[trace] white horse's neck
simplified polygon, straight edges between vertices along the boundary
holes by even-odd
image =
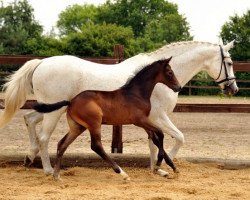
[[[155,61],[173,56],[173,57],[170,63],[175,74],[179,82],[183,86],[195,75],[199,72],[206,69],[205,63],[210,64],[209,60],[214,58],[215,56],[219,56],[219,48],[217,44],[213,44],[204,42],[189,41],[187,42],[183,42],[173,43],[169,45],[164,46],[161,48],[153,52],[140,54],[130,58],[121,63],[124,67],[131,71],[131,67],[139,70],[145,66]]]

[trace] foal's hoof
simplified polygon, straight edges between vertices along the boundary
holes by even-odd
[[[62,181],[61,177],[59,176],[61,175],[57,175],[53,174],[53,177],[55,181]]]
[[[169,173],[161,169],[156,169],[155,171],[154,169],[154,173],[160,175],[162,177],[168,177],[169,175]]]
[[[130,181],[131,180],[129,176],[125,177],[122,179],[125,181]]]
[[[176,168],[174,171],[174,173],[180,173],[179,169]]]
[[[28,156],[27,154],[24,159],[24,166],[26,167],[30,167],[33,163],[33,162]]]

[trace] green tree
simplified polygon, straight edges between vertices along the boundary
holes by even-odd
[[[82,26],[87,23],[91,22],[96,23],[96,17],[98,12],[96,7],[94,5],[88,4],[83,5],[83,6],[75,4],[75,5],[67,7],[66,10],[65,10],[59,14],[59,19],[57,22],[57,26],[59,29],[61,35],[66,35],[73,32],[81,30]]]
[[[134,41],[134,37],[132,29],[120,26],[113,24],[105,24],[107,23],[99,24],[94,24],[90,22],[82,25],[81,31],[75,32],[70,33],[70,34],[63,38],[65,45],[65,53],[81,56],[113,56],[113,46],[116,44],[123,44],[125,48],[125,56],[132,56],[135,52],[137,47]]]
[[[65,50],[65,46],[62,40],[56,38],[51,36],[42,36],[38,38],[33,38],[28,40],[26,44],[27,54],[30,54],[42,56],[48,56],[63,55]]]
[[[179,15],[177,5],[164,0],[139,0],[135,1],[127,0],[113,0],[115,1],[108,0],[106,3],[99,7],[99,12],[98,17],[99,21],[104,21],[107,23],[112,23],[121,25],[126,27],[131,26],[133,30],[136,37],[144,36],[146,26],[153,20],[159,20],[169,15]],[[184,20],[186,19],[181,19]]]
[[[90,22],[97,25],[110,24],[114,24],[118,25],[117,27],[123,26],[132,28],[135,40],[130,40],[131,44],[126,46],[126,48],[131,47],[128,51],[136,53],[154,50],[155,49],[164,44],[182,40],[188,40],[192,39],[189,33],[189,26],[184,17],[178,13],[177,5],[168,2],[164,0],[140,0],[136,1],[126,0],[115,0],[113,1],[109,0],[104,4],[97,7],[90,5],[75,5],[68,8],[60,14],[57,26],[60,30],[61,36],[66,36],[70,34],[76,39],[76,37],[86,37],[80,35],[84,33],[84,28],[89,28],[86,24]],[[134,54],[129,53],[130,55]]]
[[[41,25],[40,25],[35,21],[33,13],[33,8],[28,4],[27,0],[20,1],[15,1],[4,8],[3,3],[0,8],[0,39],[2,48],[5,54],[24,54],[28,51],[26,44],[30,39],[37,38],[41,36],[43,30]]]
[[[241,17],[237,15],[230,17],[230,20],[223,25],[220,35],[223,38],[224,42],[228,42],[234,40],[235,40],[235,47],[231,50],[231,54],[234,59],[237,60],[250,60],[250,10],[249,10]]]
[[[181,15],[171,14],[170,15],[166,15],[159,19],[152,20],[145,28],[145,36],[147,36],[153,42],[154,42],[156,47],[161,46],[164,44],[173,42],[177,41],[181,41],[192,40],[192,38],[189,33],[189,27],[187,23]]]
[[[235,46],[230,52],[234,60],[243,61],[250,61],[250,10],[249,10],[241,17],[237,15],[230,17],[229,21],[224,24],[221,31],[220,35],[222,38],[224,42],[229,42],[233,40],[235,40]],[[236,76],[238,79],[245,80],[250,80],[250,74],[246,72],[236,72]],[[236,95],[245,96],[250,96],[250,92],[246,90],[239,90],[238,94]],[[249,83],[241,83],[239,82],[238,84],[240,88],[243,87],[249,87]]]

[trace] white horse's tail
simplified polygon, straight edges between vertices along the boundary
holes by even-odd
[[[32,91],[32,77],[33,73],[36,68],[36,67],[43,61],[38,59],[34,59],[29,61],[28,61],[17,71],[10,76],[9,76],[7,81],[4,85],[3,87],[5,90],[4,110],[0,117],[0,128],[4,127],[12,118],[16,111],[20,109],[24,104],[26,101],[28,93],[29,95]]]

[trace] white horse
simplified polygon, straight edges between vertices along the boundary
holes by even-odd
[[[140,54],[130,58],[121,63],[113,65],[106,65],[89,62],[73,56],[58,56],[37,60],[37,59],[26,62],[18,71],[13,74],[5,85],[6,90],[5,95],[5,108],[0,118],[0,127],[2,127],[10,121],[16,111],[25,103],[28,94],[33,92],[37,101],[45,103],[52,103],[64,100],[70,100],[80,92],[86,90],[104,90],[109,91],[117,89],[125,83],[128,78],[135,70],[139,70],[145,66],[154,62],[154,61],[173,56],[170,64],[178,80],[182,87],[195,75],[202,70],[206,71],[210,76],[216,80],[223,91],[227,94],[235,94],[238,90],[234,75],[232,61],[228,52],[233,46],[233,41],[226,45],[222,45],[200,42],[189,41],[170,44],[150,53]],[[25,120],[28,128],[31,146],[30,152],[27,158],[32,162],[40,150],[43,167],[45,174],[53,174],[53,169],[51,166],[48,151],[48,145],[49,139],[61,115],[65,112],[65,107],[57,111],[46,114],[42,114],[35,112],[25,115]],[[176,128],[167,115],[172,112],[176,104],[178,95],[166,86],[158,83],[154,89],[150,100],[152,106],[149,117],[152,123],[164,132],[175,138],[176,142],[169,154],[171,158],[175,157],[179,149],[184,144],[184,137],[181,131]],[[150,139],[149,141],[151,164],[151,170],[163,177],[169,174],[156,166],[157,154],[157,148]],[[39,133],[36,134],[35,125],[42,120],[42,127]]]

